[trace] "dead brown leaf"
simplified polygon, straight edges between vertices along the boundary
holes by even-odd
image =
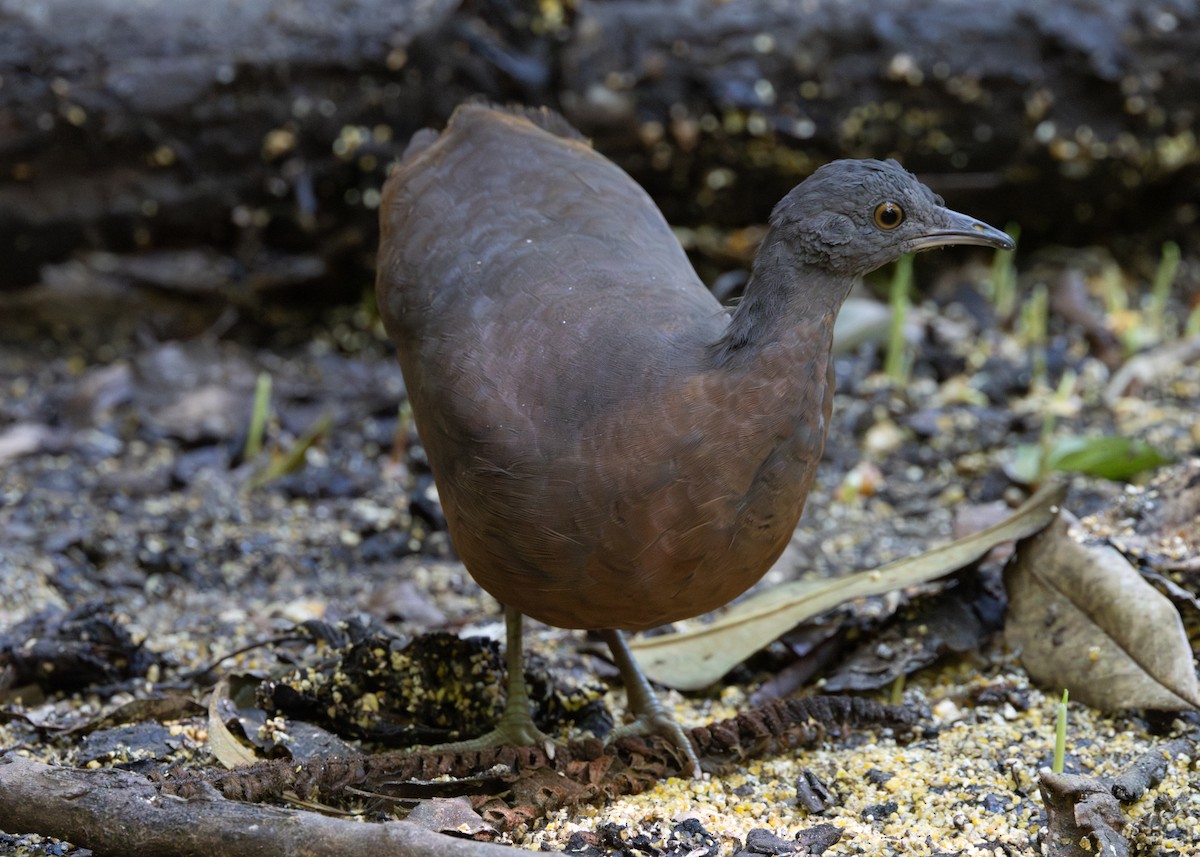
[[[472,839],[490,841],[496,839],[497,831],[493,826],[487,823],[483,819],[472,807],[469,799],[462,796],[448,798],[435,797],[418,803],[405,819],[435,832]]]
[[[1011,643],[1020,650],[1023,664],[1035,681],[1054,690],[1068,688],[1072,699],[1106,711],[1136,708],[1179,710],[1200,707],[1200,697],[1190,647],[1179,614],[1169,600],[1150,586],[1119,552],[1105,544],[1082,544],[1077,520],[1064,510],[1052,526],[1021,542],[1004,575],[1010,601],[1006,632]]]
[[[1081,775],[1056,773],[1043,769],[1039,781],[1039,788],[1047,813],[1047,829],[1044,843],[1049,857],[1124,857],[1130,854],[1128,843],[1120,833],[1126,823],[1119,804],[1102,781]]]

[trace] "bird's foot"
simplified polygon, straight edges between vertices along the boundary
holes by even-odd
[[[615,730],[610,737],[610,741],[629,735],[661,735],[679,750],[684,760],[684,770],[697,779],[701,776],[701,766],[695,750],[687,733],[660,701],[634,659],[621,632],[612,628],[599,632],[608,644],[625,685],[630,710],[635,715],[632,722]]]
[[[556,746],[552,739],[539,730],[533,721],[530,711],[530,703],[524,677],[522,650],[522,617],[519,611],[505,606],[506,633],[507,699],[504,711],[493,730],[474,738],[441,744],[412,747],[410,753],[437,752],[470,752],[506,746],[528,746],[541,748],[550,758],[554,758]]]
[[[410,748],[409,753],[448,752],[471,752],[507,746],[530,746],[542,749],[550,758],[554,758],[556,743],[536,726],[526,710],[523,717],[520,712],[507,710],[491,731],[473,738],[432,745],[423,745]]]
[[[696,778],[701,777],[701,767],[698,757],[687,732],[656,697],[652,702],[642,707],[633,721],[613,730],[608,737],[609,744],[626,736],[642,736],[657,735],[663,737],[678,750],[682,757],[684,771]]]

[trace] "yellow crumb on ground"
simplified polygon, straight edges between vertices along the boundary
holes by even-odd
[[[936,732],[906,744],[887,736],[859,732],[821,746],[731,766],[727,772],[698,781],[670,779],[643,794],[554,814],[514,843],[532,850],[562,851],[572,834],[614,823],[659,839],[684,820],[695,819],[719,842],[721,855],[734,855],[750,830],[764,827],[785,840],[824,822],[840,827],[843,839],[828,854],[910,855],[916,857],[942,855],[1036,854],[1045,814],[1038,788],[1038,771],[1052,759],[1056,699],[1029,687],[1019,670],[984,680],[957,666],[919,679],[906,693],[906,702],[928,706]],[[1127,837],[1151,846],[1138,854],[1179,855],[1200,853],[1200,761],[1178,758],[1171,764],[1167,778],[1135,804],[1124,807]],[[1098,777],[1114,777],[1133,760],[1166,740],[1138,730],[1134,720],[1109,716],[1080,706],[1071,706],[1066,769]],[[968,700],[971,686],[1000,681],[1020,689],[1030,705],[1022,712],[1010,705],[975,705]],[[833,793],[833,805],[822,814],[812,814],[797,804],[796,786],[806,768]],[[745,700],[732,689],[702,712],[679,713],[688,724],[726,715]],[[670,694],[668,701],[678,708],[683,698]]]

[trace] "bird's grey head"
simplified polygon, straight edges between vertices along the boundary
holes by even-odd
[[[909,252],[953,244],[972,244],[1012,250],[1013,241],[1007,234],[973,218],[946,208],[942,199],[893,160],[838,160],[821,167],[784,197],[773,210],[770,223],[779,238],[797,250],[806,261],[848,275],[860,275],[880,267]]]

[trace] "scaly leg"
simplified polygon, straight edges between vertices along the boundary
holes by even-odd
[[[610,741],[625,735],[642,735],[657,734],[663,736],[680,750],[689,764],[693,776],[698,778],[701,774],[699,759],[686,732],[660,701],[634,659],[620,630],[602,630],[601,634],[609,646],[626,688],[629,709],[635,716],[634,721],[615,730],[610,737]]]
[[[506,638],[507,698],[503,713],[493,730],[474,738],[434,745],[413,747],[411,752],[445,751],[471,751],[503,746],[540,746],[553,756],[553,741],[537,728],[532,719],[528,694],[525,683],[523,665],[522,613],[505,605]]]

